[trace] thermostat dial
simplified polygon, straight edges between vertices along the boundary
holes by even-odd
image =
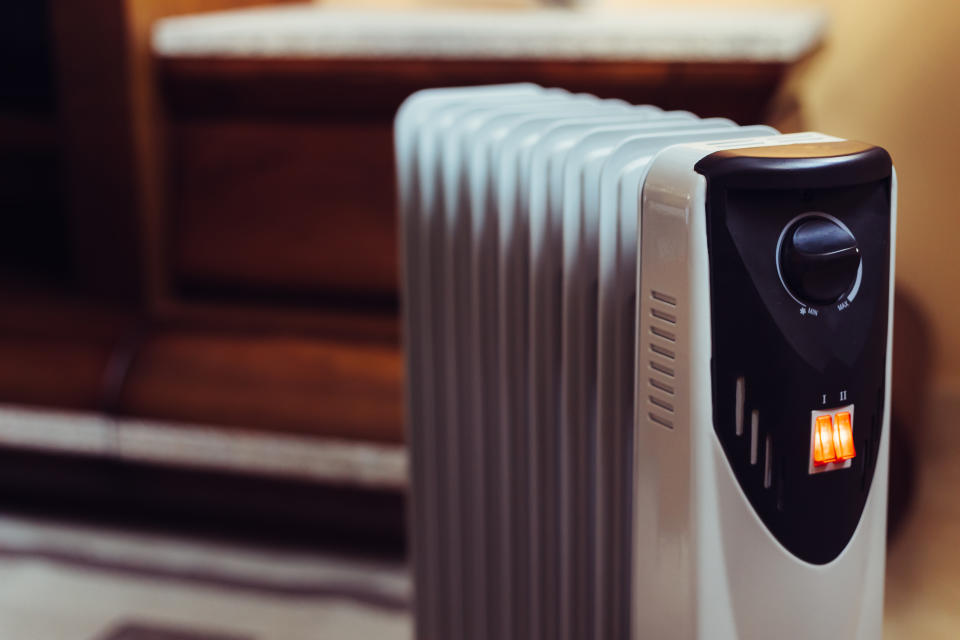
[[[781,274],[785,285],[798,301],[812,305],[826,305],[835,303],[851,289],[856,280],[861,261],[860,251],[856,239],[848,229],[831,217],[820,214],[810,214],[795,221],[786,228],[782,237],[779,257]]]

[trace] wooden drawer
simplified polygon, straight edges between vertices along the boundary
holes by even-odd
[[[170,127],[171,140],[169,216],[171,273],[175,290],[187,297],[253,296],[387,300],[395,299],[398,279],[391,124],[389,120],[295,119],[291,121],[238,118],[176,120]]]
[[[270,431],[385,442],[402,442],[402,358],[397,345],[335,341],[309,336],[179,330],[161,330],[147,335],[140,345],[118,406],[121,414],[187,423],[216,424]]]

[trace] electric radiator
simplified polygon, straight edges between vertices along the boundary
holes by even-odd
[[[408,440],[411,460],[410,525],[418,639],[768,638],[774,621],[787,637],[810,638],[827,627],[842,637],[878,637],[882,594],[887,442],[887,412],[895,182],[889,157],[881,148],[814,133],[783,135],[767,126],[738,126],[731,121],[519,84],[422,91],[407,99],[396,117],[395,136],[402,245]]]

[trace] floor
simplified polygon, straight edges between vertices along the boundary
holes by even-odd
[[[270,640],[409,639],[409,585],[404,565],[381,561],[349,560],[302,552],[268,551],[258,548],[115,531],[72,525],[68,528],[39,520],[0,516],[0,638],[7,640]]]
[[[0,514],[0,640],[321,640],[360,639],[405,640],[411,637],[410,588],[406,567],[395,561],[348,558],[299,551],[267,549],[224,542],[124,531]],[[886,640],[955,640],[960,634],[960,437],[945,428],[937,440],[928,440],[917,470],[912,502],[898,534],[891,539],[887,565],[885,635]],[[960,400],[949,414],[960,415]]]

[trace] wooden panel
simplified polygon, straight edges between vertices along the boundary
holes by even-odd
[[[0,357],[4,364],[0,366],[0,396],[4,403],[17,403],[74,409],[100,410],[103,392],[104,374],[110,355],[110,348],[93,342],[66,337],[13,337],[0,335]]]
[[[120,310],[92,307],[85,303],[35,295],[17,295],[7,290],[5,294],[4,310],[0,317],[0,402],[29,404],[70,409],[99,410],[108,409],[112,397],[118,389],[123,377],[122,361],[115,357],[126,347],[125,338],[130,335],[134,325],[132,315]]]
[[[784,63],[717,63],[491,60],[370,60],[332,59],[161,58],[157,63],[167,112],[175,118],[193,115],[220,117],[232,115],[285,116],[300,115],[314,118],[322,114],[391,119],[402,100],[414,91],[428,87],[527,81],[641,103],[695,110],[701,116],[725,116],[751,123],[762,121],[767,103],[788,68]]]
[[[336,295],[341,299],[371,298],[392,299],[396,292],[397,272],[391,123],[327,121],[264,122],[229,120],[189,120],[171,126],[175,162],[171,168],[170,221],[172,267],[178,290],[187,294],[201,292],[215,297],[242,290],[246,296],[262,294],[268,301],[284,294]]]
[[[71,224],[72,267],[79,285],[85,291],[114,298],[136,299],[140,285],[139,232],[128,72],[128,47],[123,0],[90,0],[83,2],[52,2],[53,32],[56,51],[56,68],[66,203]]]
[[[367,305],[394,299],[397,287],[391,118],[406,95],[425,87],[527,80],[642,103],[692,110],[704,116],[728,116],[746,123],[760,121],[786,67],[777,63],[626,63],[510,61],[420,61],[241,59],[175,59],[158,60],[169,124],[167,252],[173,286],[170,293],[194,300],[225,298],[252,300],[269,293],[268,302],[280,304],[307,297],[314,305]]]
[[[403,372],[399,347],[324,341],[307,337],[167,331],[148,337],[142,345],[119,404],[124,414],[177,421],[216,424],[392,442],[402,441],[401,376]]]
[[[325,436],[396,442],[402,441],[401,383],[402,361],[393,316],[368,314],[314,317],[301,333],[281,332],[266,322],[259,332],[241,331],[215,315],[190,317],[190,328],[154,327],[129,310],[92,305],[53,294],[14,293],[7,284],[3,312],[0,316],[0,403],[84,410],[137,417],[165,419],[185,423],[213,424]]]
[[[163,326],[187,327],[206,332],[251,332],[277,334],[293,333],[320,337],[333,341],[358,342],[392,345],[398,345],[400,338],[399,319],[392,308],[385,309],[365,308],[332,311],[320,307],[316,302],[304,301],[303,305],[269,304],[261,298],[248,303],[236,303],[221,301],[192,301],[172,300],[152,316]]]
[[[161,130],[154,61],[151,51],[151,28],[157,19],[167,16],[244,7],[253,5],[282,4],[285,0],[124,0],[127,37],[129,44],[129,85],[128,90],[131,107],[132,137],[131,143],[137,166],[136,188],[139,195],[137,219],[141,235],[136,239],[139,245],[142,274],[143,299],[152,311],[156,311],[168,297],[168,276],[163,247],[165,228],[164,212],[166,211],[164,177],[166,155],[164,134]]]
[[[145,282],[152,285],[155,269],[144,271],[145,266],[153,267],[149,235],[159,226],[155,213],[163,193],[157,186],[162,145],[157,136],[149,39],[151,24],[158,16],[269,3],[268,0],[86,0],[82,2],[50,2],[65,200],[70,222],[71,244],[69,251],[75,281],[83,291],[100,296],[131,301],[143,300]]]

